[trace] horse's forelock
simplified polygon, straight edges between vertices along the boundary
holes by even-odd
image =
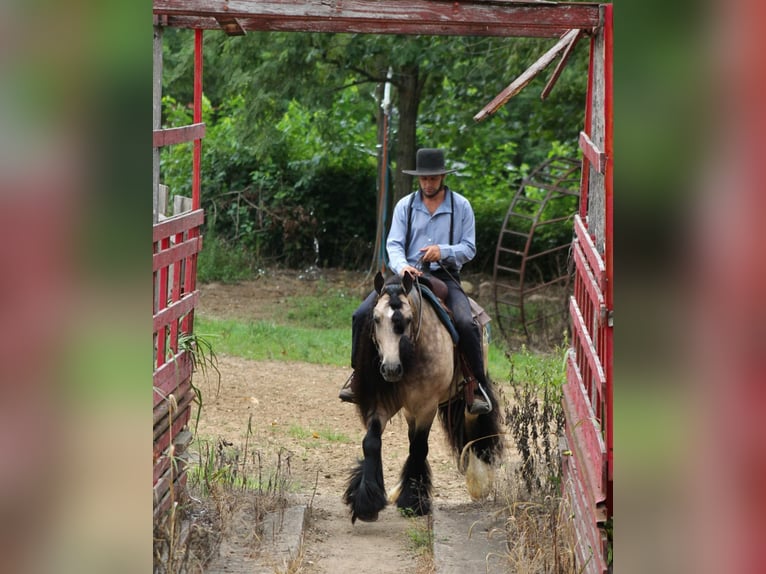
[[[394,332],[399,335],[403,334],[405,331],[406,324],[404,316],[400,309],[396,309],[392,315],[391,319],[393,324]]]
[[[388,294],[389,298],[389,307],[393,309],[401,309],[403,302],[402,304],[401,296],[403,295],[403,291],[400,284],[393,284],[385,287],[384,293]]]

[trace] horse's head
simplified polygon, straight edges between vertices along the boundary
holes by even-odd
[[[394,275],[385,281],[379,272],[375,278],[375,288],[378,293],[378,298],[373,311],[373,325],[375,341],[381,362],[380,373],[387,382],[397,382],[401,380],[414,354],[414,334],[416,330],[417,312],[409,295],[413,284],[413,278],[407,273],[403,278]]]

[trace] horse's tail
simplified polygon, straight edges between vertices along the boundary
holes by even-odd
[[[439,418],[448,438],[449,443],[458,462],[467,444],[478,458],[489,464],[493,464],[501,455],[503,448],[500,408],[491,380],[487,378],[489,384],[485,389],[494,407],[490,413],[478,415],[467,414],[466,409],[465,393],[459,392],[449,401],[439,406]]]

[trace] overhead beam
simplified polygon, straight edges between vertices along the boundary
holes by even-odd
[[[575,29],[568,32],[549,50],[510,84],[474,116],[474,120],[478,122],[483,120],[495,113],[511,98],[517,94],[525,87],[554,60],[557,55],[573,42],[579,34],[579,30]]]
[[[227,35],[232,36],[238,36],[245,35],[245,30],[241,26],[237,19],[229,16],[223,17],[217,17],[215,18],[220,27]]]
[[[220,29],[220,20],[235,20],[244,31],[286,31],[354,33],[501,36],[558,37],[570,29],[592,30],[600,25],[599,3],[585,3],[527,2],[474,0],[461,1],[441,0],[153,0],[153,14],[164,18],[169,27],[204,29]]]

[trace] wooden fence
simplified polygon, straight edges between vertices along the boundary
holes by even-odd
[[[155,292],[153,314],[154,362],[153,384],[154,462],[154,519],[170,507],[177,495],[185,491],[186,477],[185,451],[193,437],[187,428],[195,395],[192,387],[193,355],[193,314],[199,298],[196,282],[197,255],[201,249],[200,227],[204,220],[203,210],[197,209],[165,220],[153,226],[153,267]]]

